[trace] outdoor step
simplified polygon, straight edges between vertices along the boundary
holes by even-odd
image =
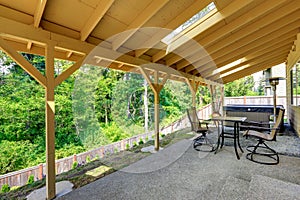
[[[240,179],[230,176],[228,176],[225,183],[222,188],[217,199],[221,199],[226,200],[226,199],[235,200],[246,200],[246,195],[248,191],[249,186],[249,182],[244,180]]]
[[[300,185],[280,180],[260,175],[254,175],[251,180],[250,183],[249,190],[247,194],[248,200],[258,200],[273,199],[296,200],[300,200]]]

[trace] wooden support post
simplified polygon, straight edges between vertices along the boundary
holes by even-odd
[[[155,150],[158,151],[159,151],[159,95],[161,90],[169,77],[169,74],[166,74],[166,77],[165,75],[160,83],[159,82],[159,75],[158,71],[154,71],[154,76],[153,74],[154,79],[154,83],[151,81],[149,72],[145,71],[141,66],[140,69],[141,73],[147,81],[152,90],[154,94],[154,104],[155,128]]]
[[[155,150],[158,151],[159,151],[159,120],[160,122],[159,117],[159,91],[153,91],[154,93],[154,101],[155,105],[154,103],[155,120]]]
[[[186,81],[189,87],[192,94],[192,106],[195,107],[196,107],[196,94],[199,87],[199,85],[200,83],[195,81],[194,79],[192,80],[186,79]]]
[[[54,90],[55,86],[54,67],[54,44],[47,44],[46,51],[46,89],[45,87],[46,93],[45,97],[46,105],[46,121],[45,119],[46,125],[46,191],[47,199],[54,199],[56,195],[55,180],[55,113]]]

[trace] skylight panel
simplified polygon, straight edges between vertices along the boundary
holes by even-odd
[[[185,22],[178,27],[173,31],[161,40],[162,42],[166,44],[170,44],[173,38],[178,35],[191,26],[197,22],[209,13],[215,9],[216,9],[214,2],[212,2],[200,11]]]

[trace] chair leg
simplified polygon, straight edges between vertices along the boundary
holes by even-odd
[[[275,165],[279,163],[279,157],[277,152],[273,149],[268,146],[264,141],[260,139],[256,145],[255,146],[251,145],[246,148],[249,153],[246,156],[247,159],[260,164],[271,165]],[[254,157],[256,156],[263,156],[267,157],[272,159],[271,160],[270,162],[266,162],[258,160],[255,158]],[[268,152],[258,152],[259,147],[260,148],[268,150],[266,151]]]
[[[198,151],[209,152],[211,152],[215,150],[214,146],[209,140],[206,136],[206,134],[204,134],[200,136],[195,139],[194,138],[193,148]],[[205,146],[203,145],[211,147],[211,149],[207,149],[201,148],[201,147]]]

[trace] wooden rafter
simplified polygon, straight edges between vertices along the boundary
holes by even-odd
[[[185,34],[185,36],[179,38],[175,41],[171,43],[169,51],[171,52],[173,51],[185,43],[197,36],[197,35],[213,26],[215,24],[233,15],[236,9],[241,9],[249,5],[255,1],[251,0],[248,0],[250,1],[234,1],[229,5],[225,8],[219,12],[217,12],[212,16],[202,23]],[[152,60],[155,62],[163,58],[166,54],[166,52],[162,51],[160,51],[153,56]]]
[[[195,1],[185,10],[169,22],[164,26],[165,29],[170,30],[170,31],[175,29],[178,27],[178,23],[182,23],[188,20],[188,18],[193,16],[195,14],[201,10],[211,2],[211,0],[202,0],[201,2],[197,1]],[[139,49],[135,51],[136,57],[140,57],[143,54],[148,51],[151,46],[152,47],[154,46],[170,32],[167,31],[161,31],[163,32],[158,32],[151,37],[151,38],[146,41],[144,46],[150,47],[145,49]]]
[[[239,56],[237,60],[241,59],[241,63],[240,61],[238,65],[236,65],[237,67],[240,66],[248,64],[252,60],[257,58],[255,57],[260,57],[266,54],[271,51],[274,51],[274,49],[282,49],[282,47],[287,46],[289,46],[294,39],[294,37],[291,37],[287,39],[283,38],[282,39],[278,38],[279,40],[277,41],[273,44],[266,45],[262,45],[262,47],[257,48],[257,51],[251,51],[251,53],[245,55],[245,57],[243,56]],[[209,77],[217,74],[218,72],[219,74],[219,70],[210,70],[208,69],[200,72],[203,77]],[[233,68],[228,68],[223,70],[222,67],[219,69],[224,73],[229,71]],[[218,67],[218,65],[221,66],[225,66],[225,64],[217,64]]]
[[[112,43],[113,50],[116,50],[123,44],[135,33],[137,29],[141,27],[154,15],[170,0],[154,0],[145,8],[135,19],[127,28],[127,30],[136,29],[125,33],[115,39]]]
[[[283,62],[281,61],[284,60],[286,56],[287,55],[282,55],[282,56],[275,59],[269,60],[266,61],[262,63],[258,63],[256,66],[249,68],[243,70],[232,74],[226,77],[223,77],[222,79],[224,84],[235,80],[252,74],[258,71],[264,70],[274,66]]]
[[[281,19],[283,21],[287,21],[288,24],[282,27],[277,24],[277,22],[274,22],[259,30],[252,34],[242,38],[242,35],[234,35],[234,37],[229,36],[231,40],[235,40],[237,37],[239,40],[232,44],[226,46],[226,43],[222,44],[225,46],[218,46],[214,45],[207,48],[214,60],[216,60],[221,57],[225,58],[230,58],[235,57],[231,54],[237,53],[241,53],[248,50],[263,44],[267,43],[268,41],[272,41],[271,38],[275,39],[280,36],[292,30],[295,30],[295,26],[300,26],[300,20],[296,20],[299,19],[294,17],[300,14],[300,11]],[[207,59],[204,54],[201,59],[198,55],[199,61],[195,63],[197,63],[201,66],[206,63],[202,61]],[[191,66],[184,70],[188,72],[194,69]],[[215,51],[214,48],[222,48],[222,51]],[[183,64],[183,69],[185,66]]]
[[[271,13],[265,17],[253,23],[245,28],[238,31],[234,33],[222,40],[206,48],[207,50],[215,59],[221,56],[225,53],[231,52],[264,36],[269,34],[274,31],[281,29],[284,26],[292,23],[298,21],[298,17],[300,14],[299,10],[287,16],[287,10],[291,11],[296,9],[294,4],[289,4],[279,9],[278,12]]]
[[[85,41],[91,33],[107,11],[111,6],[113,4],[114,0],[100,0],[95,10],[91,15],[80,32],[80,39],[81,41]]]
[[[281,0],[275,2],[269,1],[265,1],[261,4],[256,7],[255,10],[251,10],[250,12],[247,12],[234,20],[218,29],[212,33],[203,38],[201,38],[200,43],[202,45],[206,45],[210,43],[218,41],[218,40],[236,30],[250,23],[258,17],[261,16],[277,7],[282,5],[285,2],[287,2],[287,0]],[[166,61],[167,65],[171,65],[183,59],[179,56],[173,56],[173,57],[167,60]],[[187,48],[184,50],[189,52],[185,53],[183,51],[183,54],[191,54],[193,53],[193,49]]]
[[[42,17],[42,16],[44,12],[47,1],[48,0],[38,0],[38,2],[37,0],[38,4],[35,11],[34,16],[34,22],[33,24],[35,28],[38,28],[40,24]]]
[[[289,49],[290,49],[290,45],[285,45],[281,51],[275,51],[275,52],[271,50],[269,52],[265,52],[265,53],[252,59],[250,59],[242,63],[235,66],[230,69],[222,71],[221,73],[221,77],[223,77],[226,75],[224,74],[230,73],[236,69],[243,66],[253,66],[257,65],[257,63],[265,62],[267,60],[276,59],[276,58],[281,56],[282,55],[286,55]],[[211,78],[210,76],[207,78]],[[284,61],[283,59],[282,62]]]

